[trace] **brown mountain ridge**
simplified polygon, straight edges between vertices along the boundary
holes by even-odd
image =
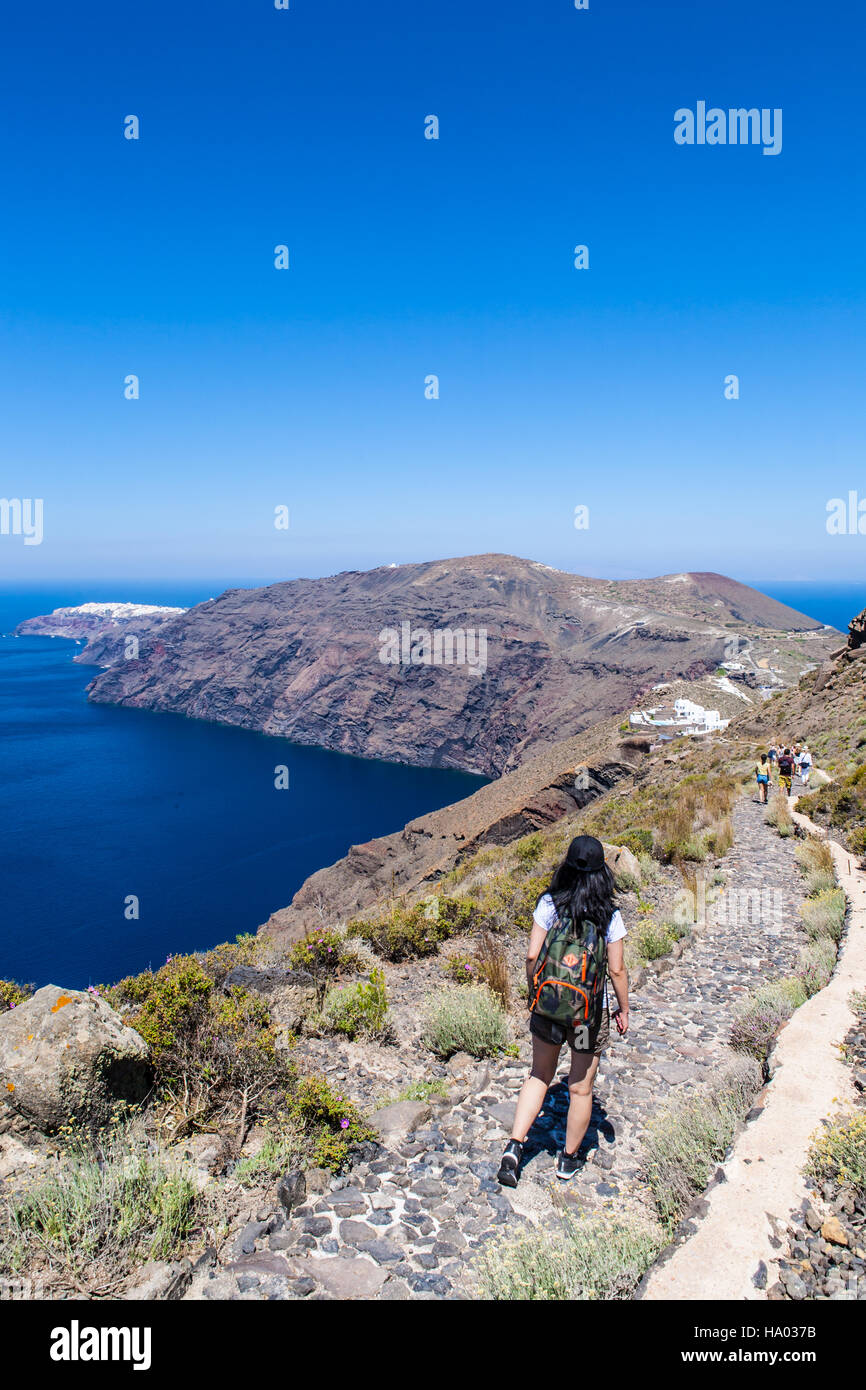
[[[788,684],[839,644],[839,634],[739,582],[717,574],[678,574],[645,580],[609,581],[582,577],[508,555],[483,555],[296,580],[251,590],[230,590],[154,630],[142,630],[138,660],[110,660],[103,641],[98,658],[109,666],[88,687],[92,701],[183,713],[191,717],[228,723],[351,754],[430,766],[449,766],[497,777],[543,748],[569,738],[641,699],[661,680],[691,680],[712,672],[727,655],[769,672],[766,679]],[[446,664],[447,647],[414,665],[409,658],[418,633],[430,633],[430,644],[444,631],[466,638],[466,651],[479,656],[479,633],[485,634],[484,669],[470,662]],[[392,662],[382,660],[387,632],[398,635]]]

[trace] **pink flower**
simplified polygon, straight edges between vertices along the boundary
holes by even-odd
[[[342,1129],[345,1129],[349,1127],[349,1119],[343,1119],[340,1123]]]

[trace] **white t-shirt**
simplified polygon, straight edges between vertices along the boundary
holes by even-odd
[[[550,894],[544,894],[540,900],[533,916],[533,922],[546,932],[558,921],[556,909]],[[627,932],[621,913],[617,908],[613,914],[608,925],[606,935],[606,941],[608,945],[625,937]]]

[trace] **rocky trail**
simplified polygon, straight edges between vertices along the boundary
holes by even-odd
[[[279,1204],[259,1208],[221,1250],[200,1261],[184,1293],[185,1298],[299,1298],[461,1299],[473,1296],[472,1257],[485,1241],[530,1222],[540,1222],[564,1205],[583,1210],[647,1206],[648,1195],[639,1175],[642,1133],[651,1117],[676,1093],[698,1086],[728,1055],[729,1029],[738,1000],[762,982],[791,970],[805,941],[798,910],[804,896],[792,841],[781,839],[764,821],[763,809],[746,794],[734,810],[735,844],[723,862],[724,891],[676,954],[657,962],[633,997],[630,1033],[624,1040],[614,1035],[599,1067],[592,1120],[582,1150],[586,1160],[579,1175],[566,1185],[554,1176],[555,1153],[563,1145],[568,1098],[565,1084],[558,1078],[529,1139],[518,1189],[501,1189],[494,1176],[531,1055],[527,1030],[521,1029],[519,1057],[476,1062],[462,1054],[432,1069],[419,1054],[392,1055],[383,1071],[368,1049],[322,1040],[318,1068],[344,1082],[353,1099],[392,1094],[418,1075],[442,1077],[450,1093],[424,1101],[402,1101],[379,1113],[383,1146],[338,1179],[314,1170],[303,1185],[282,1185]]]

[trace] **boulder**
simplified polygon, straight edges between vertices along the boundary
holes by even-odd
[[[639,861],[632,851],[624,846],[617,846],[604,843],[605,862],[617,878],[623,874],[628,874],[640,882],[641,878],[641,873]]]
[[[146,1044],[138,1033],[126,1026],[106,1002],[95,993],[62,989],[48,984],[16,1008],[0,1015],[0,1100],[45,1133],[54,1132],[71,1119],[95,1128],[109,1122],[115,1102],[139,1103],[147,1096],[153,1078]]]
[[[385,1107],[375,1112],[371,1117],[371,1124],[378,1134],[381,1141],[386,1147],[396,1146],[405,1141],[412,1132],[430,1118],[431,1112],[430,1106],[424,1102],[402,1101]]]
[[[266,998],[273,1022],[286,1031],[296,1033],[302,1030],[304,1022],[315,1009],[318,1002],[318,991],[315,981],[309,972],[277,969],[258,969],[254,967],[243,966],[233,969],[223,982],[224,991],[235,985]]]

